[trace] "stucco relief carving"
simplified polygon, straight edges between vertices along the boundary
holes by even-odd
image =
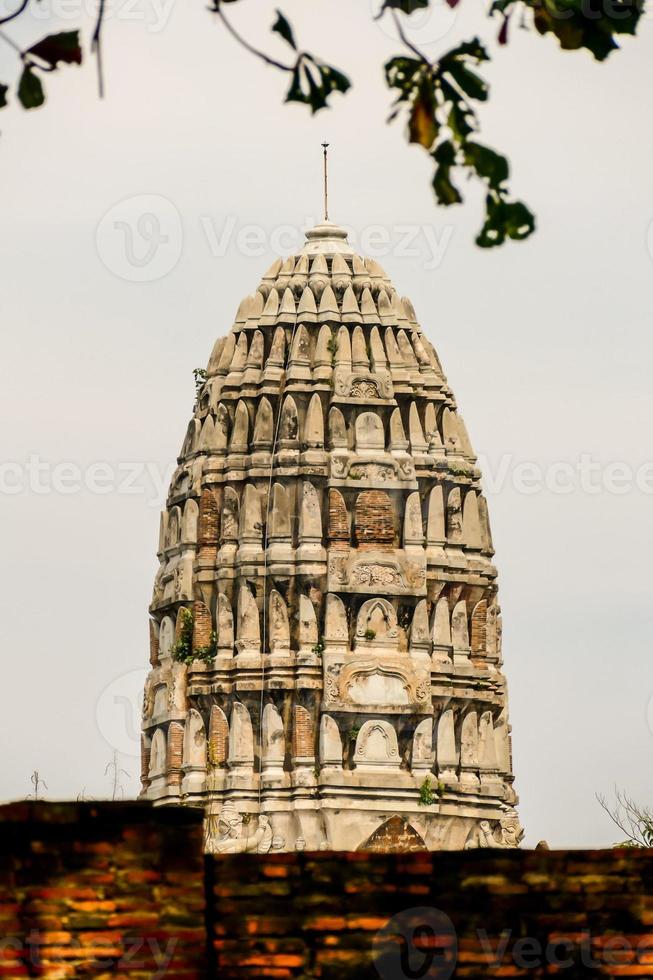
[[[404,594],[420,595],[425,594],[426,571],[425,562],[407,560],[402,551],[396,551],[390,556],[386,553],[366,552],[363,559],[356,550],[347,554],[330,556],[328,569],[329,577],[329,589],[333,591],[357,591],[367,593]]]
[[[381,660],[372,657],[355,661],[347,664],[341,670],[339,684],[339,696],[341,701],[362,705],[397,705],[424,704],[428,699],[430,691],[425,681],[425,675],[414,671],[410,664],[400,659],[392,660],[385,658]]]
[[[354,756],[354,765],[367,767],[374,766],[398,766],[399,760],[399,755],[396,731],[389,722],[378,720],[369,720],[362,726],[357,738]]]
[[[336,373],[334,389],[336,396],[375,400],[380,399],[386,400],[393,397],[392,383],[387,372],[379,371],[372,374],[353,373],[336,369]]]
[[[271,848],[273,836],[269,818],[263,814],[256,817],[239,813],[232,801],[227,800],[219,814],[209,812],[206,822],[205,839],[205,851],[210,854],[243,853],[267,853]]]

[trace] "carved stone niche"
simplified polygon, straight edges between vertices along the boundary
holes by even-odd
[[[358,733],[353,760],[354,766],[359,769],[366,769],[387,768],[398,769],[400,762],[396,730],[387,720],[367,720]]]
[[[368,652],[397,654],[398,650],[398,642],[399,632],[396,611],[388,600],[380,598],[366,600],[362,605],[358,614],[354,642],[354,651],[360,653],[362,649]]]
[[[430,689],[430,671],[418,668],[412,659],[398,652],[399,632],[395,610],[387,600],[378,597],[364,602],[358,614],[353,654],[340,658],[326,652],[324,684],[326,702],[335,704],[342,710],[359,710],[366,709],[396,712],[431,712]]]

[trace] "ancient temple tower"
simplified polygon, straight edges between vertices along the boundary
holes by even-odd
[[[274,263],[253,295],[242,301],[229,335],[216,341],[179,457],[161,524],[159,561],[151,608],[151,666],[144,697],[142,795],[160,805],[181,803],[206,808],[206,849],[218,852],[312,849],[433,849],[516,845],[522,835],[515,807],[505,678],[501,671],[501,626],[487,508],[471,443],[435,351],[418,324],[411,302],[400,297],[377,262],[354,255],[343,230],[327,222],[310,230],[301,253]]]

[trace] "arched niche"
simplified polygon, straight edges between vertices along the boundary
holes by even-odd
[[[377,597],[368,600],[363,603],[358,613],[356,625],[355,640],[355,647],[372,647],[396,650],[398,646],[398,631],[397,616],[393,606],[387,599]]]
[[[358,768],[369,768],[384,767],[399,768],[399,756],[397,735],[394,727],[389,721],[374,719],[365,722],[358,733],[354,755],[354,765]]]

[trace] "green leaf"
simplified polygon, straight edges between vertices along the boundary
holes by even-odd
[[[385,10],[390,8],[399,10],[406,14],[410,14],[417,9],[428,7],[430,0],[384,0],[380,13],[382,14]]]
[[[313,114],[328,106],[328,98],[334,91],[345,92],[350,88],[351,83],[345,75],[331,66],[317,62],[311,55],[304,53],[300,57],[293,71],[291,83],[286,96],[286,102],[297,102],[309,105]]]
[[[469,112],[464,103],[454,102],[451,107],[448,119],[448,123],[456,140],[462,143],[474,130],[474,118],[473,113]]]
[[[488,87],[486,82],[475,73],[470,70],[460,63],[453,61],[446,69],[450,75],[467,96],[478,101],[486,101],[488,97]]]
[[[7,98],[8,86],[0,83],[0,108],[4,108],[7,104]]]
[[[474,38],[470,41],[461,43],[457,48],[453,49],[445,55],[441,62],[450,58],[461,61],[470,58],[479,63],[486,62],[490,60],[489,56],[485,47],[478,38]]]
[[[503,183],[509,179],[509,165],[507,159],[493,150],[480,144],[472,142],[466,142],[464,146],[465,160],[466,164],[474,169],[478,176],[487,180],[490,188],[498,191]]]
[[[28,49],[26,53],[35,56],[55,68],[60,62],[70,64],[82,64],[82,52],[79,40],[79,31],[62,32],[47,36]]]
[[[409,142],[421,144],[425,149],[429,150],[437,138],[438,130],[438,123],[436,117],[436,105],[434,95],[433,86],[424,79],[413,102],[409,119]]]
[[[388,86],[399,90],[398,101],[404,101],[411,97],[425,69],[423,62],[413,58],[398,56],[389,60],[384,67],[386,79]]]
[[[291,26],[281,11],[277,9],[277,18],[272,28],[272,32],[277,32],[293,49],[297,50],[297,46],[294,38],[294,34]]]
[[[607,4],[588,9],[581,0],[528,0],[528,5],[534,8],[533,20],[536,30],[541,34],[553,33],[564,50],[588,49],[599,62],[605,60],[618,46],[614,36],[623,34],[634,35],[643,11],[643,0],[612,0]]]
[[[476,240],[477,245],[483,248],[490,248],[503,244],[507,237],[514,240],[523,240],[535,231],[535,218],[531,211],[521,202],[510,202],[490,194],[486,197],[486,217],[485,222]]]
[[[17,93],[19,101],[25,109],[30,109],[41,106],[45,100],[45,96],[41,81],[32,69],[31,65],[26,65],[22,73],[19,83]]]
[[[462,203],[462,198],[458,190],[451,180],[451,169],[456,163],[456,151],[454,145],[449,141],[443,141],[432,154],[437,164],[432,184],[438,202],[445,206]]]

